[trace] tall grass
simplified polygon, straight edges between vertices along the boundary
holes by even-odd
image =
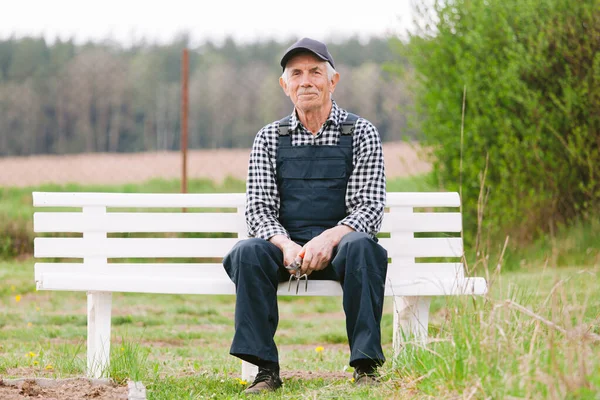
[[[108,376],[117,383],[121,384],[125,383],[129,380],[138,381],[148,381],[151,377],[152,372],[158,371],[158,367],[153,365],[147,360],[150,352],[148,348],[143,347],[138,341],[122,338],[120,343],[116,343],[111,348],[110,366],[109,367]]]
[[[472,297],[451,297],[446,300],[438,334],[425,346],[409,341],[396,360],[398,375],[413,375],[415,384],[422,392],[436,397],[493,398],[563,399],[598,398],[600,391],[600,338],[598,326],[600,319],[600,295],[589,290],[582,290],[582,286],[598,287],[597,277],[598,245],[587,239],[597,220],[588,221],[563,229],[559,235],[541,236],[535,244],[527,247],[509,246],[509,236],[500,242],[497,235],[484,237],[484,217],[489,198],[486,183],[489,162],[486,158],[485,169],[480,173],[479,194],[477,204],[477,229],[474,240],[474,250],[463,257],[467,272],[485,273],[488,283],[488,294],[482,298]],[[528,256],[537,263],[530,277],[518,286],[503,283],[502,267],[526,266],[519,258]],[[573,259],[596,268],[577,271],[570,270],[563,276],[552,275],[552,281],[545,279],[546,268],[560,266],[559,260],[568,264]],[[464,86],[460,138],[459,189],[462,195],[463,177],[464,115],[466,90]],[[468,260],[474,261],[470,269]],[[493,248],[492,241],[498,242]]]
[[[555,272],[546,276],[542,269],[526,275],[516,286],[513,282],[503,282],[502,276],[497,273],[491,277],[490,294],[483,298],[453,297],[446,299],[438,315],[439,331],[426,347],[408,343],[397,359],[398,376],[412,376],[419,391],[439,398],[447,398],[461,394],[468,398],[493,398],[563,399],[596,398],[600,392],[600,336],[598,330],[600,298],[594,291],[598,289],[597,275],[598,269],[580,271],[569,269],[557,277]]]

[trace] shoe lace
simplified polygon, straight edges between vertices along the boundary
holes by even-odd
[[[270,384],[274,382],[276,379],[276,373],[273,371],[266,369],[260,369],[259,367],[259,370],[251,386],[249,387],[252,387],[261,382],[266,382]]]

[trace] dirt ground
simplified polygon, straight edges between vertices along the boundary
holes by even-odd
[[[181,177],[181,156],[179,152],[156,152],[150,153],[116,154],[99,153],[75,155],[53,156],[7,157],[0,158],[0,186],[11,187],[23,187],[39,185],[44,183],[113,184],[138,183],[155,178],[176,179]],[[193,150],[188,153],[188,178],[207,178],[220,183],[228,176],[243,180],[246,178],[246,172],[250,149],[215,149],[213,150]],[[420,159],[420,148],[403,142],[384,143],[384,155],[386,167],[387,178],[410,176],[425,173],[431,170],[430,164]]]
[[[118,386],[103,384],[94,384],[86,379],[66,379],[61,381],[41,380],[37,382],[34,380],[24,380],[15,384],[11,382],[10,384],[0,379],[0,399],[7,400],[38,399],[55,400],[79,400],[84,399],[105,400],[128,399],[128,388],[125,386]]]

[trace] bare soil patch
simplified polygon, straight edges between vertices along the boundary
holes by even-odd
[[[34,186],[47,183],[65,184],[67,183],[112,185],[117,184],[138,183],[157,178],[168,179],[178,179],[181,175],[181,156],[179,152],[120,153],[100,153],[56,156],[50,155],[23,157],[8,157],[0,158],[0,186],[17,187]],[[214,149],[212,150],[193,150],[188,152],[188,178],[205,178],[220,183],[228,176],[245,181],[250,149]],[[403,177],[425,173],[431,171],[431,164],[421,159],[422,151],[418,145],[413,145],[403,142],[391,142],[383,145],[387,177]]]
[[[347,380],[352,378],[352,373],[348,372],[338,371],[317,371],[295,370],[281,370],[281,378],[286,379],[309,380],[317,379],[332,380]]]
[[[28,379],[22,380],[15,384],[14,382],[0,380],[0,398],[6,400],[37,399],[76,400],[87,399],[104,400],[127,399],[128,395],[128,388],[125,386],[119,386],[112,384],[100,384],[92,382],[86,379],[76,379],[52,380]]]

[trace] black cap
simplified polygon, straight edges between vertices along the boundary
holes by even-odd
[[[319,58],[324,61],[330,62],[331,66],[335,68],[334,61],[325,44],[315,40],[308,38],[302,38],[287,49],[284,55],[281,60],[280,64],[284,70],[287,63],[294,55],[298,53],[307,51],[312,53]]]

